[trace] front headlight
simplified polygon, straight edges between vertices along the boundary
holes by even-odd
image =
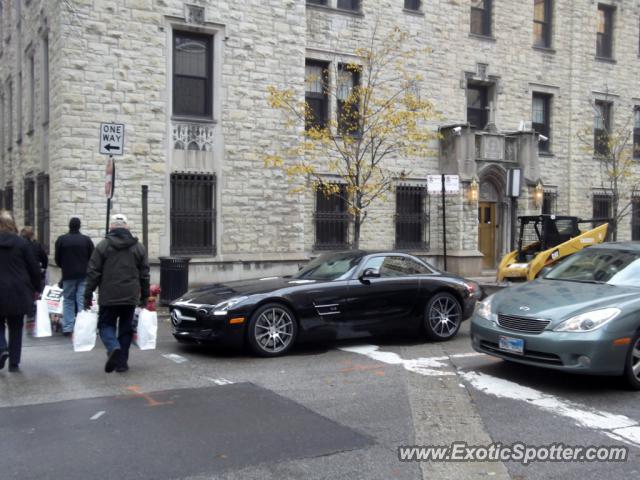
[[[497,324],[497,314],[492,311],[492,304],[494,296],[495,295],[491,295],[483,301],[477,303],[477,307],[476,314],[480,317],[484,319],[492,322]]]
[[[214,315],[226,315],[228,311],[235,306],[242,302],[248,298],[247,296],[242,296],[240,297],[234,297],[230,299],[224,301],[218,304],[214,308]]]
[[[590,332],[600,328],[620,314],[621,310],[617,308],[606,308],[577,315],[559,324],[554,330],[560,332]]]

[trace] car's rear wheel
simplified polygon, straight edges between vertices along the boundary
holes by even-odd
[[[261,307],[253,314],[249,323],[248,334],[248,341],[252,351],[258,355],[265,357],[273,357],[282,355],[289,351],[295,342],[297,335],[297,322],[295,317],[291,310],[285,306],[280,304],[268,304]]]
[[[640,334],[636,334],[632,342],[632,344],[627,357],[624,376],[627,384],[632,390],[640,390]]]
[[[459,301],[451,294],[445,292],[441,292],[434,295],[429,302],[425,310],[424,321],[424,326],[425,334],[430,340],[443,341],[448,340],[454,337],[459,330],[462,319],[462,308]]]

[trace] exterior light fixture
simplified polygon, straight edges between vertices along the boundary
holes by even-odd
[[[474,176],[471,181],[469,187],[468,195],[468,199],[470,203],[474,203],[477,202],[478,198],[478,194],[479,186],[478,182]]]
[[[534,190],[534,202],[536,207],[539,208],[542,206],[544,194],[544,188],[542,183],[539,179]]]

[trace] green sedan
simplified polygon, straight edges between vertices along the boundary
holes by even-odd
[[[592,246],[570,256],[539,279],[502,290],[479,303],[472,318],[471,335],[473,348],[477,351],[515,362],[576,373],[623,376],[627,384],[635,390],[640,390],[640,243],[608,243]]]

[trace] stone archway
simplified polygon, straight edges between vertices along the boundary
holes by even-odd
[[[508,244],[505,236],[510,230],[509,225],[508,204],[505,199],[506,183],[506,171],[501,167],[494,164],[486,167],[480,171],[478,214],[478,248],[483,254],[483,260],[482,265],[483,269],[495,269],[504,253],[504,246]]]

